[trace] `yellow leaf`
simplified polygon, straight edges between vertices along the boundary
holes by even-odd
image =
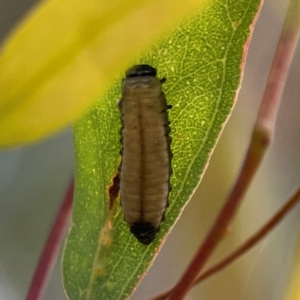
[[[296,248],[295,246],[296,251],[295,256],[292,262],[292,265],[291,272],[289,275],[288,282],[286,290],[285,295],[282,299],[289,300],[296,300],[300,299],[300,288],[299,284],[300,280],[300,257],[299,253],[300,245],[300,240],[298,236],[298,242]]]
[[[112,79],[122,74],[124,70],[141,52],[146,50],[156,39],[173,26],[185,16],[204,5],[204,0],[187,0],[183,2],[179,0],[146,0],[142,1],[130,0],[96,0],[77,1],[71,0],[49,0],[41,3],[17,29],[3,47],[0,59],[0,146],[4,147],[33,141],[51,134],[77,119],[108,86]]]

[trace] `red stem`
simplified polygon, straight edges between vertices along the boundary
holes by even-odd
[[[290,65],[293,58],[293,54],[296,47],[299,36],[300,24],[300,4],[299,0],[290,0],[289,6],[279,41],[277,46],[276,51],[268,77],[261,105],[259,110],[257,126],[261,127],[268,131],[273,131],[274,127],[276,111],[277,111],[280,100]]]
[[[225,268],[256,245],[264,238],[265,238],[270,231],[274,229],[295,206],[300,200],[300,187],[290,198],[270,220],[257,232],[253,235],[237,248],[228,255],[198,276],[196,281],[194,282],[194,286],[199,283],[203,281],[212,275],[220,271]],[[154,300],[165,300],[171,294],[172,290],[171,289],[151,299]]]
[[[259,165],[262,158],[262,151],[258,155],[256,147],[253,144],[257,145],[257,142],[251,142],[251,146],[248,152],[239,177],[236,182],[225,204],[213,226],[207,235],[203,243],[199,248],[194,258],[191,262],[178,284],[175,287],[169,299],[172,300],[181,300],[186,294],[192,286],[202,268],[218,244],[225,235],[227,231],[227,228],[234,216],[245,192],[247,189]],[[262,135],[258,133],[254,132],[251,140],[261,140]]]
[[[54,222],[39,260],[35,270],[26,298],[26,300],[36,300],[41,299],[42,296],[56,260],[67,225],[70,218],[72,208],[74,188],[74,180],[72,179],[71,183],[70,183],[66,194],[58,212],[56,218]]]
[[[198,275],[211,255],[226,233],[227,228],[233,219],[245,193],[256,172],[272,138],[276,116],[288,70],[290,65],[297,42],[300,24],[300,0],[291,0],[283,28],[272,64],[265,91],[260,108],[255,126],[253,131],[252,138],[244,163],[234,186],[221,211],[204,241],[200,246],[195,256],[170,296],[169,300],[179,300],[183,299],[193,285]]]
[[[223,269],[229,265],[242,255],[252,248],[257,244],[270,233],[271,229],[272,231],[296,205],[300,200],[300,189],[299,187],[291,197],[280,209],[262,228],[241,245],[231,253],[220,261],[214,265],[209,268],[208,270],[203,272],[197,279],[194,284],[196,284],[206,279],[217,272]]]

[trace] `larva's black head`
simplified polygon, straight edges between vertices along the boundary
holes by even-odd
[[[133,234],[138,240],[140,242],[145,245],[148,245],[154,240],[155,236],[160,229],[158,226],[158,228],[154,227],[151,223],[147,222],[136,222],[131,226],[130,230]]]
[[[125,74],[126,76],[126,78],[134,77],[147,76],[151,76],[156,77],[157,73],[157,70],[149,65],[145,64],[140,64],[142,65],[135,65],[128,69]]]

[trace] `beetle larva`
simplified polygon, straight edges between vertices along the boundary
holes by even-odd
[[[120,187],[121,203],[124,214],[124,218],[130,228],[130,230],[139,241],[146,245],[150,244],[154,239],[156,234],[160,229],[160,224],[164,219],[165,210],[168,205],[168,196],[171,189],[170,184],[170,176],[172,172],[171,163],[171,159],[172,155],[170,147],[171,139],[169,136],[170,131],[167,110],[172,106],[167,105],[165,97],[162,91],[162,84],[166,79],[159,80],[156,76],[157,72],[156,69],[148,65],[135,65],[126,71],[126,77],[123,81],[122,88],[122,98],[119,103],[119,107],[122,114],[121,119],[122,123],[121,134],[121,140],[123,147],[121,151],[122,159],[119,169],[120,173]]]

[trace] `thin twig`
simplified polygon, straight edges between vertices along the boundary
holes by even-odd
[[[224,258],[210,267],[199,276],[193,284],[193,286],[203,281],[214,274],[220,271],[228,266],[260,242],[264,238],[274,229],[295,206],[300,200],[300,187],[283,206],[279,210],[261,229],[242,244],[236,249]],[[165,300],[170,294],[172,290],[170,289],[150,300]]]
[[[54,222],[39,260],[35,270],[26,298],[26,300],[37,300],[41,299],[45,289],[49,276],[50,275],[56,260],[66,228],[68,222],[70,218],[72,208],[73,198],[74,185],[74,181],[72,180],[69,186],[66,194],[58,212],[56,218]]]
[[[284,84],[286,80],[287,74],[293,55],[299,34],[300,22],[299,14],[300,0],[291,0],[283,28],[273,61],[255,126],[253,132],[249,148],[247,152],[245,160],[235,184],[213,226],[206,237],[203,243],[199,248],[194,258],[171,294],[169,300],[181,300],[189,291],[201,270],[216,247],[225,235],[228,227],[233,219],[246,191],[248,188],[257,170],[272,139],[277,112],[281,97]]]

